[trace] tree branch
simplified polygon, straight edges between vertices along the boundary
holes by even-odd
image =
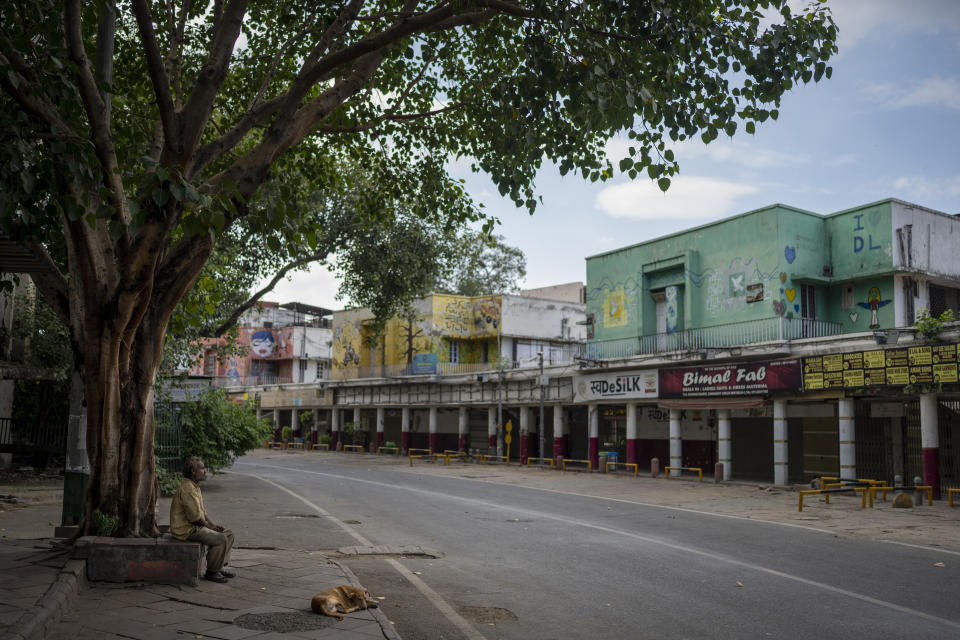
[[[211,114],[215,99],[223,82],[226,78],[230,60],[236,41],[239,36],[243,19],[248,4],[247,0],[231,0],[223,12],[222,18],[215,23],[213,40],[208,58],[199,72],[196,83],[187,102],[178,115],[178,123],[181,135],[174,145],[173,151],[179,165],[184,165],[193,154]]]
[[[169,78],[164,65],[154,30],[153,21],[146,0],[132,0],[132,7],[136,18],[147,63],[148,71],[155,94],[166,145],[176,144],[176,114],[169,83]]]
[[[70,0],[65,4],[64,17],[64,24],[68,53],[76,68],[75,77],[90,127],[90,137],[100,165],[102,183],[109,190],[111,203],[119,221],[127,228],[130,218],[120,174],[116,153],[111,132],[109,128],[109,114],[93,76],[83,43],[80,0]],[[99,240],[109,243],[99,249],[101,253],[113,245],[108,236]],[[129,238],[125,232],[123,242],[124,247],[129,245]],[[113,28],[109,25],[101,29],[109,34]],[[108,69],[112,69],[112,60],[104,64]],[[104,46],[112,52],[112,37],[111,43]],[[98,42],[98,56],[101,46]]]
[[[350,127],[334,127],[323,125],[316,127],[317,130],[327,133],[355,133],[367,131],[386,121],[412,121],[426,118],[463,107],[468,102],[462,101],[443,108],[426,112],[406,114],[386,114],[370,122]]]
[[[266,286],[259,290],[245,302],[235,309],[232,313],[214,332],[214,337],[220,337],[234,325],[242,314],[248,309],[254,305],[265,295],[270,292],[277,283],[291,270],[304,265],[326,258],[329,253],[325,250],[302,258],[287,264],[279,271],[275,275]]]

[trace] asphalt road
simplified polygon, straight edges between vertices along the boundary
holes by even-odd
[[[840,538],[812,530],[596,498],[488,483],[496,468],[465,466],[457,478],[399,472],[361,457],[279,457],[270,459],[241,459],[228,475],[216,477],[204,486],[205,503],[214,520],[223,520],[237,532],[238,544],[324,551],[352,545],[420,545],[441,551],[443,558],[381,557],[344,560],[374,595],[383,597],[382,609],[406,640],[453,638],[764,638],[960,638],[960,554]]]

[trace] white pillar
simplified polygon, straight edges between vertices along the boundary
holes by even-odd
[[[272,420],[274,429],[279,428],[280,422],[279,409],[273,409],[272,414]]]
[[[319,431],[319,408],[315,408],[312,412],[312,431]]]
[[[361,427],[361,411],[360,407],[355,407],[353,410],[353,422],[355,431],[359,431]]]
[[[851,398],[839,399],[838,405],[839,459],[839,477],[843,479],[857,479],[855,444],[855,401]]]
[[[774,422],[773,426],[774,446],[774,483],[778,485],[787,485],[789,476],[788,459],[788,444],[786,406],[786,400],[774,400]]]
[[[598,466],[599,462],[599,409],[597,404],[588,404],[588,456],[595,470]]]
[[[429,434],[436,434],[438,427],[438,407],[432,405],[429,409]]]
[[[922,463],[922,480],[924,485],[933,486],[933,497],[939,500],[940,492],[939,463],[938,405],[937,393],[924,393],[919,395],[920,413],[921,447]]]
[[[331,411],[331,431],[339,433],[340,429],[340,410],[337,408],[333,408]]]
[[[682,467],[682,444],[680,410],[676,409],[670,409],[669,420],[669,438],[670,466],[677,467]]]
[[[458,419],[458,431],[459,441],[468,444],[468,412],[466,407],[462,406],[459,408]]]
[[[730,480],[732,475],[732,449],[731,428],[730,409],[718,410],[718,461],[723,464],[723,480]]]
[[[526,436],[529,431],[529,407],[519,407],[520,421],[520,432],[521,436]]]
[[[560,441],[562,440],[564,433],[564,420],[565,412],[560,404],[553,405],[553,435],[555,443]],[[555,444],[555,450],[557,448]]]
[[[638,415],[636,403],[628,403],[626,406],[626,436],[627,440],[636,440],[637,436],[638,422],[637,414]]]
[[[490,406],[488,409],[488,453],[492,455],[495,451],[497,432],[497,406]]]
[[[383,434],[385,426],[385,407],[377,407],[376,412],[376,430],[378,434]]]
[[[401,433],[409,433],[410,429],[410,407],[403,407],[401,410]]]
[[[299,410],[294,406],[291,410],[291,432],[296,434],[299,430]]]

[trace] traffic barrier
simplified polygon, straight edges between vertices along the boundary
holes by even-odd
[[[805,490],[798,492],[798,511],[802,512],[803,506],[804,496],[809,495],[823,495],[827,504],[830,504],[830,495],[834,493],[861,492],[861,508],[866,508],[867,494],[870,487],[864,486],[857,487],[849,486],[834,488]]]
[[[278,449],[282,450],[285,449],[286,442],[269,442],[267,448],[272,449]]]
[[[412,448],[408,450],[408,456],[411,468],[413,465],[413,459],[426,459],[429,461],[433,462],[433,454],[432,450],[428,449],[422,449]]]
[[[387,451],[393,451],[398,457],[400,454],[400,447],[391,447],[381,446],[377,448],[377,455],[381,455],[382,452]]]
[[[349,445],[343,445],[342,450],[344,454],[349,451],[353,451],[357,453],[362,453],[364,448],[363,445],[356,445],[353,444]]]
[[[537,464],[548,463],[551,469],[555,468],[554,467],[554,458],[539,458],[527,457],[527,467],[531,466],[531,462],[536,462]]]
[[[562,462],[561,470],[566,472],[568,464],[586,465],[586,471],[591,473],[592,469],[592,460],[584,460],[568,459],[564,458]],[[582,469],[576,468],[572,470],[582,471]]]
[[[324,451],[329,452],[329,444],[327,443],[317,443],[313,444],[311,449],[313,450],[317,450],[322,448]]]
[[[303,440],[298,440],[300,441],[295,441],[290,443],[288,448],[293,449],[297,449],[304,450],[305,446],[305,444]]]
[[[505,464],[509,465],[509,458],[505,456],[501,456],[489,454],[480,454],[479,459],[481,464],[486,464],[489,462],[501,462]]]
[[[605,473],[610,472],[611,466],[615,472],[618,466],[624,467],[628,471],[632,468],[634,476],[637,477],[638,473],[638,467],[637,463],[627,463],[607,462],[605,468]]]
[[[951,508],[954,506],[954,495],[960,495],[960,488],[947,488],[948,496],[948,503]]]
[[[678,472],[687,471],[696,471],[698,474],[698,482],[702,482],[702,474],[703,476],[702,468],[696,467],[688,467],[667,466],[665,469],[665,478],[669,479],[671,470],[680,471]]]

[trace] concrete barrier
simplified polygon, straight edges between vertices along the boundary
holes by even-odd
[[[199,583],[204,556],[202,546],[199,542],[182,541],[166,536],[155,538],[116,538],[87,536],[79,538],[74,544],[72,558],[85,559],[87,579],[91,581],[116,582],[140,582],[166,584],[187,584],[195,586]]]

